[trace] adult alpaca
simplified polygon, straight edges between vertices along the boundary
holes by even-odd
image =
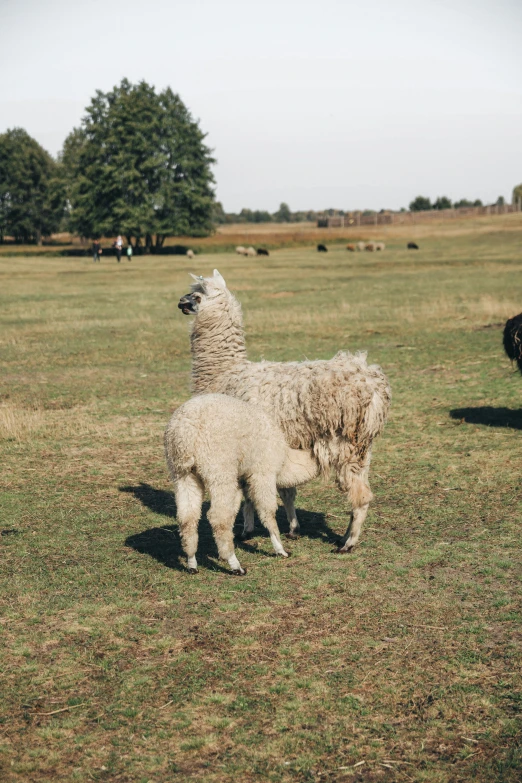
[[[322,474],[327,476],[333,469],[339,489],[347,495],[353,505],[348,527],[339,547],[339,552],[349,552],[357,542],[372,496],[368,481],[372,442],[383,430],[391,400],[391,392],[388,382],[378,365],[367,366],[365,355],[340,352],[331,359],[290,363],[274,362],[250,362],[247,358],[240,304],[229,290],[219,271],[215,270],[212,278],[195,277],[190,293],[180,299],[178,306],[185,315],[195,315],[191,333],[192,371],[194,393],[223,393],[261,406],[282,429],[287,443],[291,448],[312,451]],[[294,538],[299,528],[295,513],[295,490],[285,490],[282,497],[290,524],[290,535]],[[245,516],[245,534],[253,527],[252,509]]]

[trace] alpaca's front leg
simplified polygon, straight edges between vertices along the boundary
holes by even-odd
[[[243,517],[244,525],[242,533],[240,537],[242,540],[246,540],[252,537],[252,535],[254,532],[254,507],[251,501],[246,498],[243,504]]]
[[[278,491],[285,508],[289,525],[289,530],[288,537],[292,539],[297,539],[300,528],[296,515],[295,505],[296,491],[296,487],[291,487],[289,488],[280,488]]]

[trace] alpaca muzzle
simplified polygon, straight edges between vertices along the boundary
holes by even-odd
[[[178,308],[186,315],[190,314],[195,312],[192,302],[189,296],[184,296],[179,300]]]

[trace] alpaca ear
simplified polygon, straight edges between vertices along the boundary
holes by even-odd
[[[191,273],[188,274],[198,283],[201,283],[202,279],[203,279],[202,276],[197,276]]]
[[[214,269],[213,276],[213,282],[220,287],[225,288],[226,288],[226,283],[224,279],[217,269]]]

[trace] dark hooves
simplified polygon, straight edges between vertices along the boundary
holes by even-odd
[[[236,535],[237,540],[241,541],[245,541],[249,540],[254,537],[254,531],[250,531],[246,532],[243,531]]]
[[[352,552],[354,548],[355,547],[351,546],[346,548],[342,547],[337,548],[337,550],[335,550],[337,554],[348,554]]]
[[[192,568],[188,568],[188,572],[191,574],[196,574],[198,573],[198,569]]]
[[[290,539],[291,540],[298,540],[299,536],[298,534],[290,531],[286,534],[286,538]]]
[[[240,569],[242,570],[236,569],[232,571],[232,574],[236,576],[242,576],[246,575],[247,572],[246,569]]]

